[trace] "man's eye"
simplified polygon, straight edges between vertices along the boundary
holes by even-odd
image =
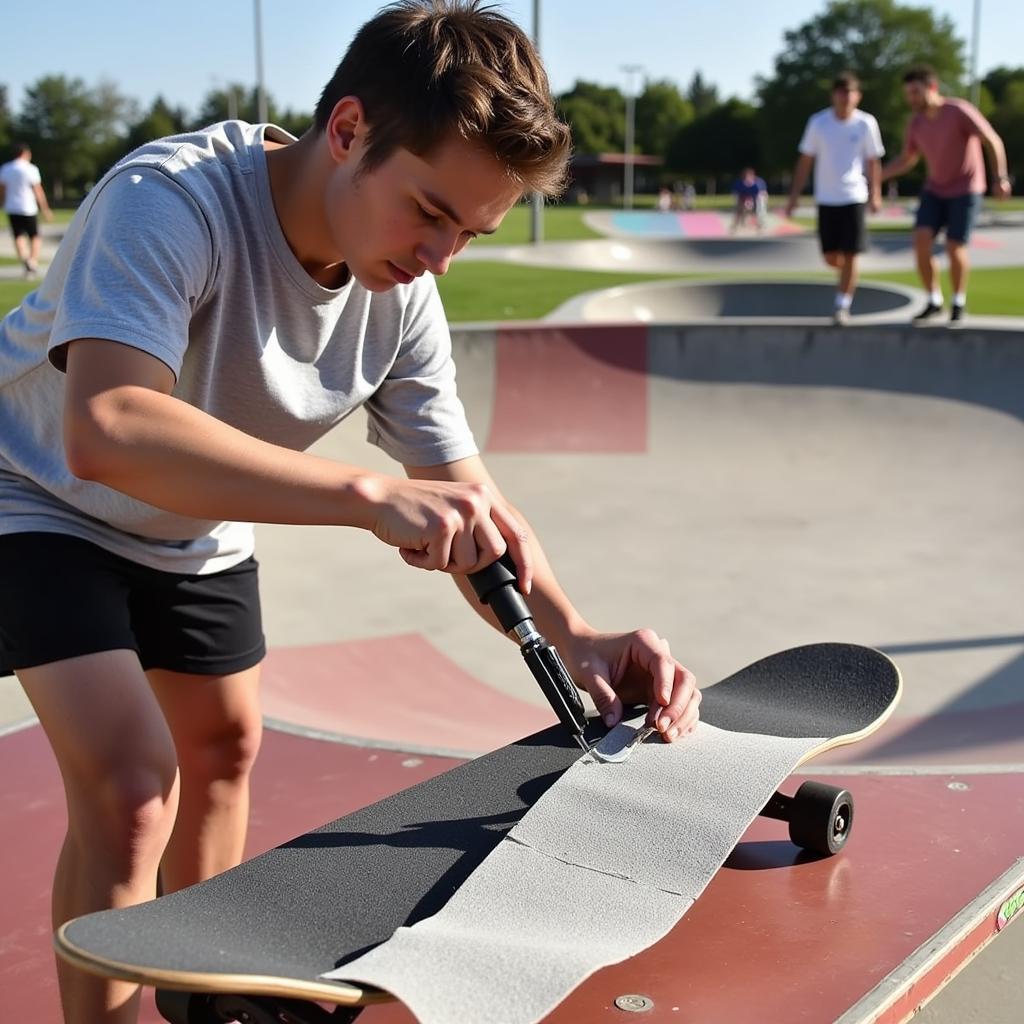
[[[431,213],[421,205],[417,204],[421,216],[427,221],[434,224],[440,220],[439,216]]]

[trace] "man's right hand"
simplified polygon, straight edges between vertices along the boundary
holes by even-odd
[[[526,578],[530,578],[530,557],[526,531],[504,501],[484,483],[468,483],[437,480],[405,480],[383,476],[376,476],[362,485],[369,500],[372,520],[368,528],[383,542],[397,548],[404,561],[415,567],[458,574],[468,574],[490,565],[508,550],[518,567],[527,567]]]
[[[784,212],[785,219],[791,219],[797,206],[797,200],[790,198],[786,205]]]

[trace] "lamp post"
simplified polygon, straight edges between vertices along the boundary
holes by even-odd
[[[543,241],[543,213],[544,197],[540,192],[534,191],[531,198],[530,237],[531,243],[538,244]],[[539,55],[540,49],[540,12],[541,0],[533,0],[533,41],[534,45]]]
[[[978,75],[979,38],[980,28],[980,16],[981,0],[974,0],[973,9],[973,21],[971,47],[971,99],[975,106],[979,106],[980,98],[980,81]]]
[[[626,105],[625,137],[624,144],[624,171],[623,208],[627,210],[632,209],[634,186],[634,164],[633,160],[635,120],[635,95],[632,75],[644,71],[644,66],[637,64],[621,65],[619,69],[626,73],[627,81],[625,101]]]
[[[268,113],[266,93],[264,85],[264,74],[261,17],[261,0],[254,0],[253,10],[254,20],[254,31],[258,119],[260,123],[266,123],[268,119]]]

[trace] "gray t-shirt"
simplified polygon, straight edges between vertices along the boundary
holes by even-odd
[[[434,465],[476,455],[477,449],[457,396],[448,327],[431,274],[381,294],[368,291],[352,279],[340,289],[323,288],[309,277],[290,250],[274,212],[262,140],[294,141],[279,128],[235,121],[152,143],[131,154],[98,183],[76,214],[41,286],[0,323],[0,533],[51,531],[78,536],[146,566],[187,574],[220,571],[248,557],[253,549],[252,525],[203,521],[166,512],[103,485],[75,478],[67,467],[62,438],[65,344],[81,336],[109,339],[146,351],[170,366],[177,378],[172,395],[255,437],[296,450],[305,449],[360,405],[367,405],[370,441],[404,465]]]

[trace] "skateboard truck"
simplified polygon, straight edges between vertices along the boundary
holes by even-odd
[[[589,752],[590,746],[583,735],[587,723],[584,706],[576,688],[556,649],[538,632],[529,609],[517,586],[516,566],[507,552],[497,561],[479,571],[469,574],[468,578],[481,602],[491,607],[503,630],[519,643],[522,656],[563,726],[582,749]]]

